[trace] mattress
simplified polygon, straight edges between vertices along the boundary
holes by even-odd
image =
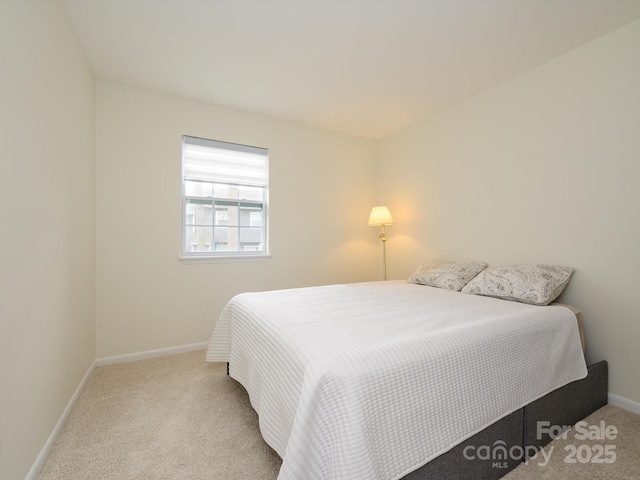
[[[578,327],[581,344],[582,349],[585,356],[586,354],[586,344],[584,330],[583,316],[581,310],[571,305],[560,303],[554,303],[551,305],[561,306],[565,307],[572,311],[575,316]]]
[[[230,362],[230,375],[244,386],[259,417],[260,430],[266,442],[283,458],[280,480],[329,479],[399,479],[508,414],[566,384],[585,377],[587,372],[574,312],[561,305],[540,307],[400,282],[373,282],[242,294],[229,301],[216,324],[207,353],[207,361]]]

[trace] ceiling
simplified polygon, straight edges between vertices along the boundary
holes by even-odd
[[[369,138],[380,138],[635,20],[640,19],[640,1],[555,0],[341,1],[315,1],[65,0],[65,4],[96,77],[210,103],[237,108]]]

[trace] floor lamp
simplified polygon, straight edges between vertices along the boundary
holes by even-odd
[[[371,211],[368,223],[369,226],[381,226],[381,231],[379,238],[381,239],[383,248],[383,276],[384,280],[387,280],[386,267],[386,244],[385,225],[393,225],[393,219],[387,206],[374,206]]]

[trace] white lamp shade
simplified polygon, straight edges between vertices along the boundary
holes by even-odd
[[[374,226],[389,225],[393,224],[393,219],[387,206],[374,206],[371,211],[368,223],[369,226]]]

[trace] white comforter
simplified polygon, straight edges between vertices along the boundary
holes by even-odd
[[[268,444],[283,458],[279,480],[332,479],[399,479],[499,419],[547,393],[587,374],[575,316],[569,309],[559,306],[539,307],[400,282],[375,282],[241,294],[229,301],[217,322],[207,354],[207,361],[231,362],[230,374],[247,389],[253,408],[258,412],[261,433]]]

